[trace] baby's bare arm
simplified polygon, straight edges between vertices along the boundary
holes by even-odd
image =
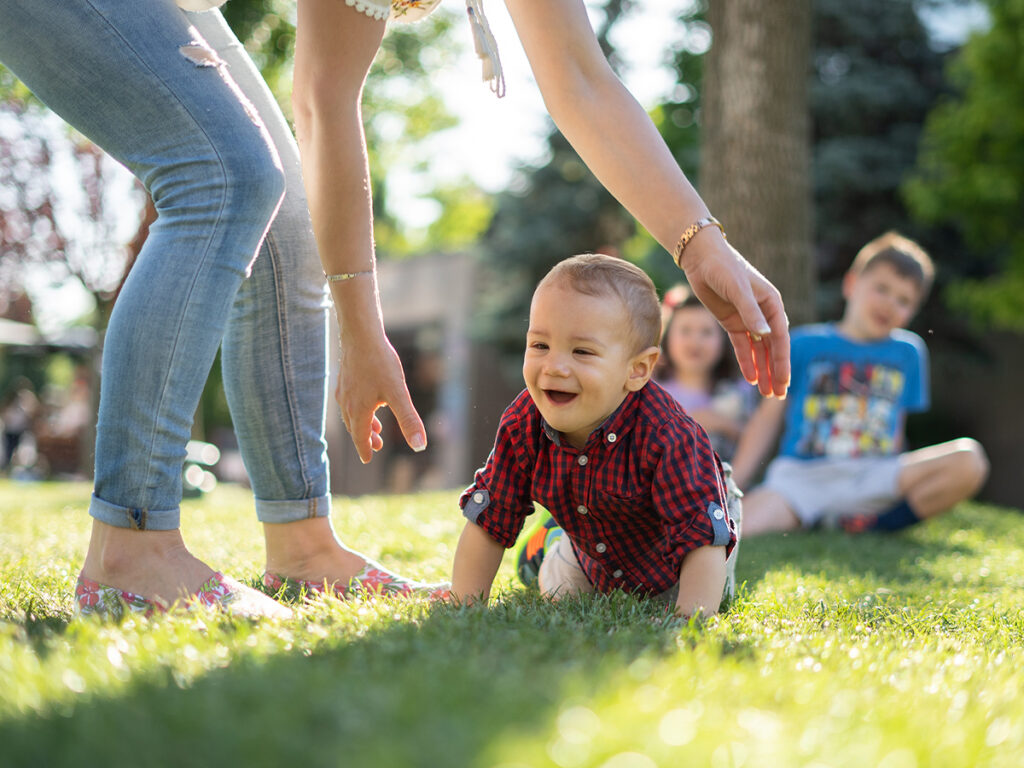
[[[486,601],[495,576],[504,554],[504,547],[493,539],[480,527],[474,523],[467,522],[459,541],[453,563],[452,596],[465,604],[470,604],[479,599]]]
[[[699,614],[708,617],[718,612],[726,580],[726,549],[721,546],[706,546],[691,551],[685,556],[680,570],[679,591],[676,603],[676,612],[682,616],[689,617]]]

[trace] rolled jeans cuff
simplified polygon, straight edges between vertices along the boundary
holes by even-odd
[[[288,523],[306,519],[330,516],[331,502],[329,494],[314,498],[295,500],[267,500],[255,499],[255,506],[258,520],[263,523],[274,524]]]
[[[158,531],[175,530],[180,527],[180,508],[157,510],[141,508],[128,508],[113,504],[102,499],[94,494],[91,499],[89,514],[95,519],[106,524],[120,528],[128,528],[136,530]]]

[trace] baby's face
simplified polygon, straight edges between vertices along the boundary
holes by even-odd
[[[631,323],[625,308],[616,297],[582,295],[567,284],[557,282],[540,286],[535,293],[531,306],[523,373],[528,391],[547,423],[560,432],[577,448],[582,448],[591,432],[600,426],[622,402],[629,390],[627,384],[636,352]]]

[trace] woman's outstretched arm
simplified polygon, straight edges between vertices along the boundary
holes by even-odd
[[[710,214],[700,197],[683,174],[651,120],[611,70],[597,42],[582,0],[505,0],[552,119],[596,176],[669,252],[673,251],[684,229]],[[785,395],[790,376],[788,324],[779,292],[724,239],[718,228],[708,226],[698,232],[684,250],[681,262],[691,288],[727,330],[745,378],[757,382],[762,395]]]

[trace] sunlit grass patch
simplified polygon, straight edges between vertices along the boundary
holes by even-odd
[[[836,533],[795,534],[745,541],[738,575],[743,587],[729,611],[704,623],[681,626],[665,620],[664,607],[620,594],[551,604],[514,583],[510,562],[503,564],[495,597],[489,608],[378,599],[344,602],[317,595],[292,600],[294,619],[253,623],[200,611],[109,624],[71,619],[72,591],[89,530],[86,485],[0,485],[0,765],[33,765],[458,766],[648,768],[655,766],[810,766],[908,768],[930,766],[1018,766],[1024,763],[1024,519],[1015,511],[967,503],[945,518],[900,535],[851,537]],[[447,577],[461,524],[454,491],[411,496],[335,499],[333,522],[348,543],[392,567],[431,581]],[[256,584],[262,570],[262,537],[246,490],[226,486],[184,508],[184,537],[198,554],[236,578]]]

